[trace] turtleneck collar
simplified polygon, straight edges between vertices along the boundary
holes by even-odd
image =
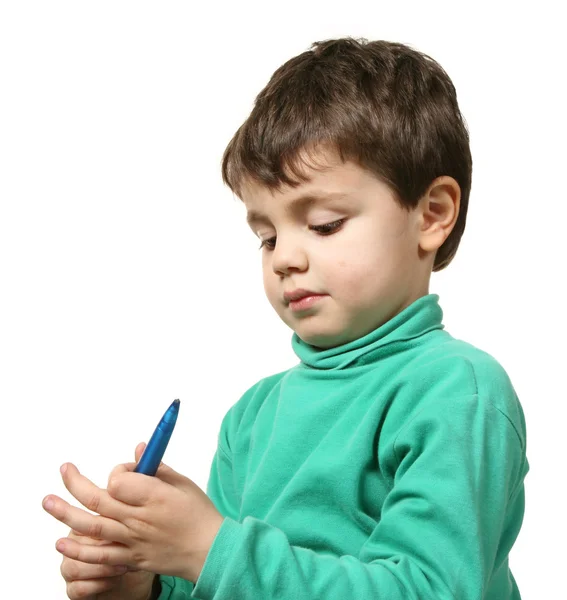
[[[435,294],[428,294],[418,299],[389,320],[376,329],[362,337],[334,348],[322,349],[306,343],[294,332],[292,338],[292,348],[304,366],[322,370],[341,369],[349,367],[357,367],[377,362],[383,357],[417,345],[415,339],[430,331],[437,329],[445,329],[442,322],[443,312],[439,304],[439,296]]]

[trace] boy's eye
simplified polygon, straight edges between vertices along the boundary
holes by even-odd
[[[328,235],[333,233],[344,223],[345,219],[340,219],[333,222],[318,226],[310,226],[310,229],[316,231],[322,235]],[[275,249],[276,237],[273,237],[268,239],[263,240],[259,248],[260,249],[265,246],[267,249],[271,250]]]

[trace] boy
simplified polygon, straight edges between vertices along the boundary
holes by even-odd
[[[61,565],[71,599],[80,585],[89,593],[116,588],[96,598],[237,600],[298,599],[401,599],[516,600],[521,598],[507,559],[519,532],[524,514],[524,479],[528,471],[524,414],[508,375],[493,357],[444,331],[439,296],[429,293],[430,272],[444,269],[453,259],[465,227],[472,169],[468,135],[450,78],[434,60],[399,43],[347,39],[323,41],[280,67],[257,98],[252,113],[228,145],[223,158],[223,179],[246,205],[248,224],[261,241],[264,286],[268,299],[282,320],[293,330],[292,346],[300,361],[295,367],[260,380],[229,410],[223,421],[206,491],[218,514],[201,498],[195,505],[207,533],[200,560],[187,557],[187,580],[157,569],[158,558],[129,562],[150,567],[110,578],[119,556],[108,552],[104,559],[84,550],[101,539],[118,541],[118,533],[102,533],[84,541],[82,554],[69,552]],[[189,491],[187,480],[164,467],[158,477]],[[178,552],[162,564],[175,574]]]

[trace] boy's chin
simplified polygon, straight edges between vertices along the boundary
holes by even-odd
[[[357,338],[348,335],[348,332],[338,331],[333,332],[313,331],[308,331],[308,328],[297,327],[294,331],[301,340],[305,343],[323,350],[333,348],[349,342]]]

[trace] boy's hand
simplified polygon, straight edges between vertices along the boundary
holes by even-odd
[[[70,558],[64,557],[62,561],[60,571],[66,582],[66,590],[68,598],[75,600],[81,599],[86,600],[147,600],[150,595],[155,575],[149,572],[136,570],[130,572],[126,571],[127,567],[122,568],[109,565],[97,565],[81,562]],[[108,545],[108,542],[83,535],[77,531],[71,530],[68,537],[86,545]],[[135,458],[138,462],[145,448],[145,443],[140,443],[135,450]]]
[[[94,515],[73,506],[53,494],[44,499],[45,510],[80,534],[112,543],[104,545],[83,544],[79,539],[63,538],[56,543],[56,549],[70,559],[95,565],[124,565],[130,568],[180,577],[196,583],[213,541],[223,521],[222,516],[208,497],[195,483],[162,463],[154,477],[132,472],[136,463],[128,463],[115,467],[109,479],[108,490],[101,489],[81,474],[73,464],[68,463],[61,468],[64,485],[81,504],[99,515]],[[53,507],[46,507],[46,500],[53,500]]]
[[[140,570],[129,572],[125,566],[120,572],[117,567],[109,565],[85,563],[64,557],[60,569],[62,575],[66,582],[66,592],[69,599],[74,600],[147,600],[150,596],[155,575],[153,573]],[[72,529],[68,535],[69,539],[76,540],[83,545],[104,545],[109,543],[83,536]]]

